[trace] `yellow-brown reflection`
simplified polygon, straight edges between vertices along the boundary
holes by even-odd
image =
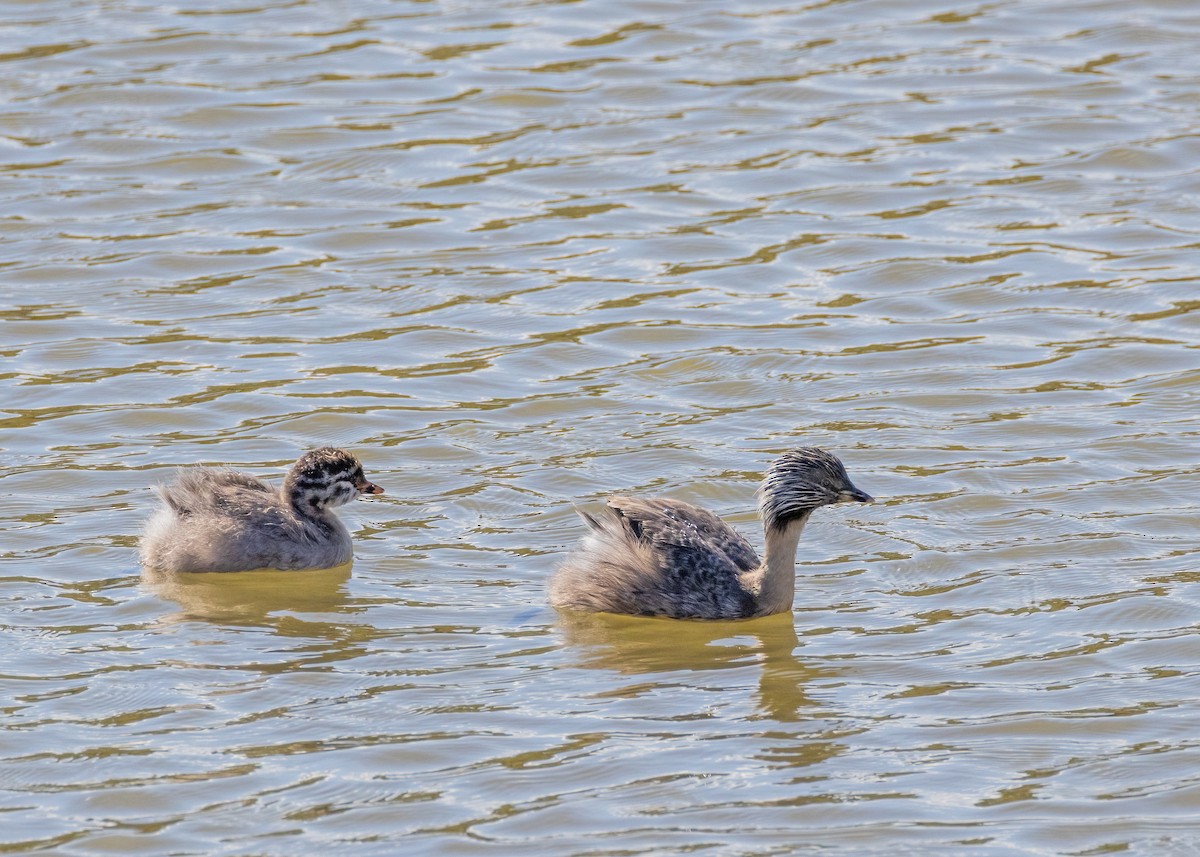
[[[297,571],[260,570],[232,573],[185,573],[145,570],[142,576],[143,584],[157,595],[180,605],[181,612],[167,620],[207,619],[212,621],[259,625],[275,625],[279,623],[272,615],[284,612],[326,612],[338,609],[348,601],[345,584],[350,578],[352,562],[329,569]]]
[[[761,665],[757,696],[758,715],[781,722],[793,722],[804,718],[803,710],[815,708],[818,703],[806,694],[808,683],[831,675],[832,669],[803,664],[794,654],[799,642],[790,612],[747,621],[694,622],[604,614],[560,613],[558,625],[567,644],[580,651],[580,666],[593,669],[608,669],[628,674],[680,671],[713,671],[740,667],[751,661]]]

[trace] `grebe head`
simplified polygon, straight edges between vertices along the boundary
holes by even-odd
[[[383,489],[365,478],[361,465],[355,457],[346,451],[330,447],[324,447],[307,452],[293,465],[286,478],[284,485],[285,494],[296,509],[308,513],[320,512],[349,502],[364,494],[383,494]]]
[[[772,464],[758,490],[760,515],[767,530],[783,530],[790,522],[802,517],[819,506],[841,502],[873,502],[873,498],[852,484],[841,461],[829,452],[815,447],[805,447],[791,450],[783,454]]]

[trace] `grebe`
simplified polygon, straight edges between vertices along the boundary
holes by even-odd
[[[765,558],[761,561],[747,541],[717,516],[696,506],[670,499],[608,498],[608,513],[596,516],[579,511],[590,531],[556,571],[548,586],[552,606],[570,610],[662,616],[683,619],[732,619],[766,615],[791,610],[795,589],[795,555],[800,535],[812,512],[820,506],[841,502],[872,502],[874,498],[852,485],[840,460],[825,450],[808,447],[787,451],[771,465],[758,491],[758,507],[765,531]]]
[[[163,504],[146,523],[141,540],[141,562],[149,568],[188,572],[231,572],[262,568],[291,569],[327,568],[345,563],[352,558],[351,534],[331,510],[365,494],[383,494],[383,489],[366,479],[358,459],[344,450],[326,447],[307,452],[292,466],[280,490],[248,474],[222,468],[192,468],[181,471],[174,483],[157,488]]]

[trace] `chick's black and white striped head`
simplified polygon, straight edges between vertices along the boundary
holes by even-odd
[[[841,502],[872,502],[874,498],[852,485],[841,461],[829,452],[814,447],[792,449],[779,457],[768,470],[758,492],[760,515],[767,530],[782,530],[791,522],[802,517],[819,506]]]
[[[383,489],[365,478],[361,465],[355,457],[346,451],[330,447],[324,447],[307,452],[292,467],[285,482],[284,490],[294,507],[305,512],[318,512],[348,503],[363,494],[383,494]]]

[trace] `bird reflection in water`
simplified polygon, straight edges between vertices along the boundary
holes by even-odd
[[[812,681],[834,675],[832,668],[808,666],[794,655],[799,643],[794,624],[794,617],[790,612],[748,621],[677,622],[673,620],[608,614],[560,613],[557,625],[567,644],[578,651],[580,667],[612,670],[627,675],[679,672],[704,673],[742,668],[748,663],[757,663],[760,669],[756,703],[760,717],[785,723],[806,719],[819,713],[818,703],[806,693]]]
[[[311,614],[340,612],[349,600],[346,585],[351,575],[352,562],[327,569],[298,571],[258,570],[235,574],[178,572],[143,569],[142,584],[155,595],[179,605],[182,610],[165,621],[185,621],[198,619],[235,624],[279,627],[287,620],[294,624],[298,620],[290,614],[299,613]]]

